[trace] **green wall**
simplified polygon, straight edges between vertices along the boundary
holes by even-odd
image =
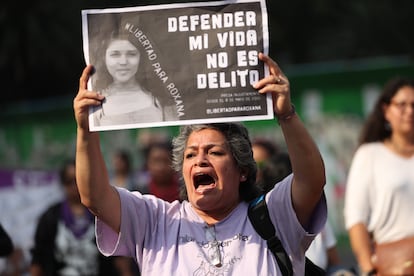
[[[57,97],[48,99],[23,103],[9,103],[1,105],[0,114],[0,168],[52,168],[64,158],[74,156],[75,149],[76,129],[72,108],[72,97]],[[321,112],[327,116],[334,114],[341,114],[364,117],[362,90],[368,85],[376,85],[380,88],[390,78],[396,75],[401,75],[414,77],[414,63],[405,58],[376,58],[378,59],[354,62],[342,62],[293,66],[286,66],[285,72],[291,82],[292,98],[300,115],[305,105],[303,97],[306,91],[317,90],[322,100]],[[103,132],[101,136],[102,146],[106,157],[116,147],[122,147],[129,148],[134,155],[140,147],[137,137],[141,131],[151,131],[164,132],[171,136],[177,133],[178,127],[166,127],[147,130],[140,129]],[[259,131],[267,128],[274,127],[275,123],[272,119],[267,121],[251,121],[245,123],[247,127]],[[311,119],[302,116],[305,121]],[[138,157],[136,163],[140,162]]]

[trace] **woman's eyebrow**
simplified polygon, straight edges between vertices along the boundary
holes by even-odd
[[[211,148],[216,146],[220,147],[224,147],[225,145],[225,143],[207,143],[209,144],[197,145],[189,145],[185,148],[188,149],[197,149],[201,147],[202,148]]]

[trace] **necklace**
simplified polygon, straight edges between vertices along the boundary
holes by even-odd
[[[208,255],[210,260],[211,264],[217,267],[221,267],[222,265],[222,255],[220,251],[220,247],[219,243],[216,238],[215,226],[206,226],[204,227],[205,231],[205,235],[209,245]]]

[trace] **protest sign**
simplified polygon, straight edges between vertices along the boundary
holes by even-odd
[[[90,80],[88,88],[106,96],[102,106],[90,110],[90,127],[92,131],[201,123],[273,119],[273,111],[270,96],[259,94],[251,85],[268,74],[267,69],[258,58],[259,51],[268,54],[268,33],[267,12],[264,0],[237,0],[159,5],[119,8],[86,10],[82,11],[83,46],[86,63],[94,65],[95,71]]]

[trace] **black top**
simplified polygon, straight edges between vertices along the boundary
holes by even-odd
[[[42,214],[39,220],[35,234],[34,245],[31,251],[32,255],[32,264],[36,264],[40,265],[45,275],[56,276],[62,268],[69,264],[63,262],[61,258],[56,258],[55,253],[55,242],[58,230],[58,223],[61,218],[61,213],[62,203],[59,203],[52,206]],[[98,256],[98,271],[96,275],[117,275],[115,267],[111,258],[108,258],[97,252]],[[96,247],[95,237],[91,241]]]
[[[1,224],[0,225],[0,257],[5,257],[9,255],[13,252],[14,247],[12,241],[10,237]]]

